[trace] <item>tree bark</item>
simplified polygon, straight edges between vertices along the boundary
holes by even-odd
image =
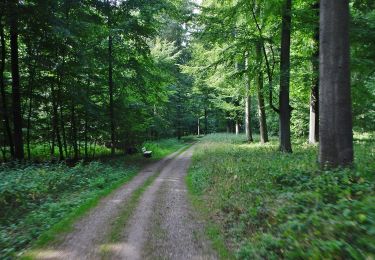
[[[290,56],[291,34],[291,18],[292,0],[286,0],[284,10],[283,12],[282,25],[281,56],[280,67],[280,89],[279,100],[280,112],[279,116],[280,124],[279,134],[280,144],[280,151],[288,153],[292,153],[291,140],[290,124],[291,114],[291,109],[289,101],[290,75]]]
[[[8,0],[9,6],[8,4],[10,15],[10,35],[11,57],[12,85],[12,99],[13,111],[14,133],[14,158],[20,160],[24,159],[23,141],[22,124],[21,99],[20,79],[19,70],[18,40],[18,0]]]
[[[71,122],[72,130],[71,128],[72,133],[72,137],[73,153],[74,151],[73,158],[74,160],[78,160],[79,156],[79,152],[77,142],[77,131],[76,118],[75,105],[73,100],[72,99],[71,110]]]
[[[316,144],[319,140],[319,25],[317,25],[315,29],[314,39],[315,45],[315,50],[313,54],[312,59],[313,76],[311,93],[310,98],[310,110],[309,133],[309,144]],[[317,13],[317,17],[319,17],[319,1],[314,4],[313,8]]]
[[[9,118],[7,102],[4,77],[6,58],[6,45],[4,31],[4,27],[2,21],[2,17],[0,17],[0,26],[1,48],[1,55],[0,76],[0,80],[1,102],[2,100],[1,109],[1,113],[3,118],[4,128],[4,136],[8,143],[10,148],[10,153],[13,158],[14,156],[14,151],[13,138],[11,130],[10,122]]]
[[[114,155],[115,153],[115,129],[114,110],[113,89],[114,88],[113,83],[113,38],[111,30],[112,25],[111,22],[111,7],[110,2],[111,1],[107,0],[108,10],[108,28],[109,32],[108,43],[108,61],[109,67],[108,65],[109,89],[109,112],[110,120],[111,142],[111,154]]]
[[[208,111],[206,107],[204,110],[205,125],[205,133],[203,134],[207,135],[208,133]]]
[[[352,117],[352,113],[350,79],[350,66],[349,23],[350,16],[349,11],[349,0],[334,1],[330,0],[321,0],[320,11],[320,96],[319,104],[320,112],[320,127],[319,131],[320,135],[319,161],[322,167],[326,167],[348,166],[352,164],[354,155],[353,148]]]
[[[64,160],[64,155],[63,150],[60,133],[59,126],[58,109],[57,104],[56,95],[53,84],[51,86],[52,103],[52,107],[53,119],[52,120],[53,136],[57,138],[56,139],[59,151],[59,160]]]
[[[28,91],[29,101],[28,105],[27,120],[27,130],[26,134],[27,150],[27,157],[29,161],[31,158],[31,149],[30,145],[31,133],[31,120],[32,112],[34,83],[35,83],[35,64],[32,63],[33,58],[34,59],[32,51],[32,47],[30,43],[28,43],[28,60],[29,58],[28,67],[29,74]]]
[[[257,53],[258,67],[259,69],[257,79],[257,86],[258,106],[259,122],[260,138],[260,142],[263,144],[268,142],[269,140],[268,135],[268,131],[266,117],[266,113],[263,89],[264,85],[263,78],[263,72],[262,67],[263,59],[262,55],[261,44],[257,44]]]
[[[200,119],[198,116],[197,125],[197,135],[200,136]]]
[[[235,134],[238,135],[239,135],[240,129],[239,130],[240,126],[238,121],[236,121],[235,124]]]
[[[245,128],[246,138],[247,142],[253,142],[252,130],[251,125],[251,103],[250,84],[250,75],[248,71],[249,64],[248,58],[248,54],[246,54],[245,61],[245,71],[246,69],[245,78]]]

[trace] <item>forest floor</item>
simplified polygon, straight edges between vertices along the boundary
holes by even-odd
[[[206,231],[220,257],[227,259],[375,259],[375,133],[354,133],[355,163],[353,167],[346,169],[324,170],[320,169],[317,162],[317,146],[308,144],[306,139],[293,139],[293,154],[285,154],[278,151],[278,139],[273,137],[269,143],[261,145],[258,137],[254,143],[247,143],[245,135],[221,134],[214,134],[206,136],[197,144],[187,179],[193,203],[207,220]]]
[[[36,259],[172,259],[213,259],[217,258],[204,234],[203,223],[191,208],[188,200],[185,179],[194,148],[191,147],[187,149],[182,149],[163,159],[147,166],[129,182],[104,199],[84,217],[75,223],[72,231],[62,236],[46,247],[31,252],[27,255]]]

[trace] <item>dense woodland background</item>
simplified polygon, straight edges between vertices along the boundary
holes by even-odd
[[[278,116],[280,75],[281,27],[284,1],[203,1],[201,8],[188,1],[157,0],[151,4],[141,0],[121,1],[33,1],[1,1],[1,128],[0,141],[3,161],[13,157],[21,158],[20,145],[24,147],[26,159],[77,158],[93,156],[98,146],[124,150],[148,139],[196,134],[200,123],[200,133],[228,131],[245,130],[247,120],[252,131],[261,134],[263,141],[267,141],[267,136],[277,135],[279,128]],[[317,1],[296,1],[292,4],[290,77],[291,135],[307,138],[309,131],[309,122],[314,123],[308,113],[317,109],[319,17]],[[373,1],[354,0],[350,2],[351,71],[354,127],[356,131],[373,130],[375,123],[374,101],[375,21]],[[12,79],[12,66],[19,66],[19,75]],[[317,135],[310,129],[310,142],[316,142]],[[13,87],[11,82],[19,80],[19,86]],[[251,112],[245,114],[246,102]]]
[[[375,81],[375,2],[371,0],[325,0],[324,8],[319,8],[319,0],[76,0],[0,0],[0,259],[13,259],[32,246],[44,245],[66,229],[103,197],[136,175],[146,161],[138,151],[144,146],[153,152],[153,159],[159,159],[193,142],[197,143],[187,182],[194,201],[201,205],[208,219],[212,240],[219,254],[230,258],[251,259],[309,258],[314,259],[373,259],[375,255],[375,181],[374,177]],[[329,49],[319,47],[322,35],[329,38],[329,23],[319,22],[322,9],[338,15],[337,10],[346,10],[349,2],[350,15],[344,12],[334,32],[338,39],[330,42],[341,48]],[[344,60],[338,84],[332,87],[326,75],[319,75],[319,65],[325,62],[322,57],[334,63],[338,55]],[[344,96],[345,103],[329,102],[339,96]],[[319,93],[319,88],[334,93],[333,97]],[[319,140],[321,165],[317,164]],[[335,169],[320,166],[352,166]],[[349,52],[346,36],[350,36],[350,65]],[[340,119],[319,121],[333,116]],[[343,151],[344,159],[336,155]],[[325,107],[319,108],[319,100]]]

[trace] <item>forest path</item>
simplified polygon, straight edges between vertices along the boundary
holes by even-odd
[[[41,250],[34,254],[36,259],[147,259],[217,259],[203,233],[203,224],[197,220],[188,202],[185,179],[194,148],[192,147],[182,153],[178,151],[162,160],[148,166],[129,182],[108,197],[102,200],[97,207],[93,209],[83,218],[75,224],[72,232],[64,236],[54,246]],[[114,222],[119,218],[130,202],[132,195],[144,185],[153,176],[157,177],[143,193],[130,218],[119,230],[112,230],[119,227]],[[109,235],[115,231],[121,233],[114,243],[108,239]]]

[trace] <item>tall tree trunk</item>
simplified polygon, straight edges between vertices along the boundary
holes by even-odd
[[[32,64],[31,60],[33,59],[32,56],[32,52],[31,47],[29,44],[28,51],[28,57],[30,60],[28,66],[29,75],[28,90],[29,101],[28,105],[27,122],[26,143],[27,141],[27,157],[29,161],[31,158],[31,149],[30,145],[31,133],[31,118],[32,114],[33,94],[33,90],[35,78],[35,64]]]
[[[236,120],[235,125],[235,134],[238,135],[239,135],[240,130],[240,126],[238,120]]]
[[[290,57],[291,35],[291,18],[292,0],[286,0],[283,13],[282,24],[281,56],[280,67],[280,91],[279,98],[280,112],[279,116],[280,124],[279,134],[280,142],[280,151],[290,153],[292,152],[291,141],[290,121],[291,117],[291,109],[289,101],[290,75]]]
[[[84,149],[85,159],[89,158],[88,157],[88,115],[86,110],[85,113],[85,122],[84,139]]]
[[[260,142],[263,144],[268,142],[269,141],[268,134],[268,130],[266,118],[265,102],[264,97],[263,89],[264,85],[263,78],[263,70],[262,66],[263,60],[262,52],[261,48],[262,48],[261,44],[257,44],[257,51],[256,49],[257,55],[258,67],[259,69],[257,79],[257,86],[258,106],[259,122],[260,138]]]
[[[72,137],[73,153],[74,151],[73,158],[74,160],[78,160],[79,156],[79,153],[77,141],[77,131],[76,118],[75,105],[73,100],[72,99],[71,109],[71,113]]]
[[[89,121],[88,113],[88,109],[86,104],[85,107],[85,117],[84,134],[84,145],[85,159],[88,159],[88,138],[89,124],[88,119]],[[86,94],[88,99],[90,100],[90,84],[91,84],[90,80],[90,76],[88,74],[87,87]]]
[[[67,141],[65,125],[65,122],[63,110],[63,106],[60,101],[59,106],[59,110],[60,118],[59,116],[60,122],[60,126],[61,130],[63,146],[65,154],[65,157],[69,157]],[[61,93],[61,87],[59,87],[58,92],[59,101],[60,100],[62,100]]]
[[[6,95],[5,87],[4,74],[5,70],[6,54],[6,45],[4,31],[4,27],[2,22],[2,18],[0,15],[0,22],[1,52],[0,79],[0,84],[1,98],[2,104],[0,108],[3,119],[4,127],[4,136],[8,143],[10,148],[10,153],[13,158],[14,156],[14,149],[13,138],[11,130],[10,122],[9,118],[7,102]]]
[[[22,160],[24,159],[23,141],[22,124],[21,101],[20,77],[19,72],[19,67],[18,44],[18,0],[8,0],[9,6],[8,4],[10,15],[10,35],[11,57],[12,85],[12,99],[13,111],[14,133],[14,155],[15,159]]]
[[[114,155],[115,153],[115,126],[114,111],[113,88],[113,38],[111,30],[111,7],[110,2],[111,1],[107,0],[108,8],[108,27],[109,31],[108,46],[108,59],[109,67],[108,65],[109,86],[109,111],[110,121],[111,141],[111,154]]]
[[[200,119],[198,116],[197,125],[197,135],[200,136]]]
[[[52,109],[53,117],[52,121],[53,133],[54,139],[56,138],[57,143],[59,151],[59,160],[64,160],[64,155],[63,150],[60,133],[59,126],[58,110],[56,96],[55,90],[53,84],[51,85],[52,105]]]
[[[350,78],[350,66],[349,23],[350,16],[349,11],[349,0],[334,1],[330,0],[321,0],[320,11],[320,95],[319,103],[320,113],[320,127],[319,131],[320,135],[319,161],[322,167],[326,167],[347,166],[352,164],[354,155],[353,150],[352,116]]]
[[[205,135],[209,134],[208,133],[208,111],[206,107],[204,110],[205,125]]]
[[[245,78],[245,126],[246,140],[249,142],[253,142],[252,130],[251,125],[251,103],[250,84],[250,75],[248,71],[247,71],[249,66],[248,63],[249,63],[248,58],[248,54],[246,54],[245,61],[245,71],[246,69]]]
[[[309,133],[309,144],[316,144],[319,140],[319,22],[315,29],[314,39],[315,45],[315,50],[312,57],[313,78],[310,99],[310,110]],[[317,17],[319,17],[319,1],[314,4],[313,8],[317,13]]]

